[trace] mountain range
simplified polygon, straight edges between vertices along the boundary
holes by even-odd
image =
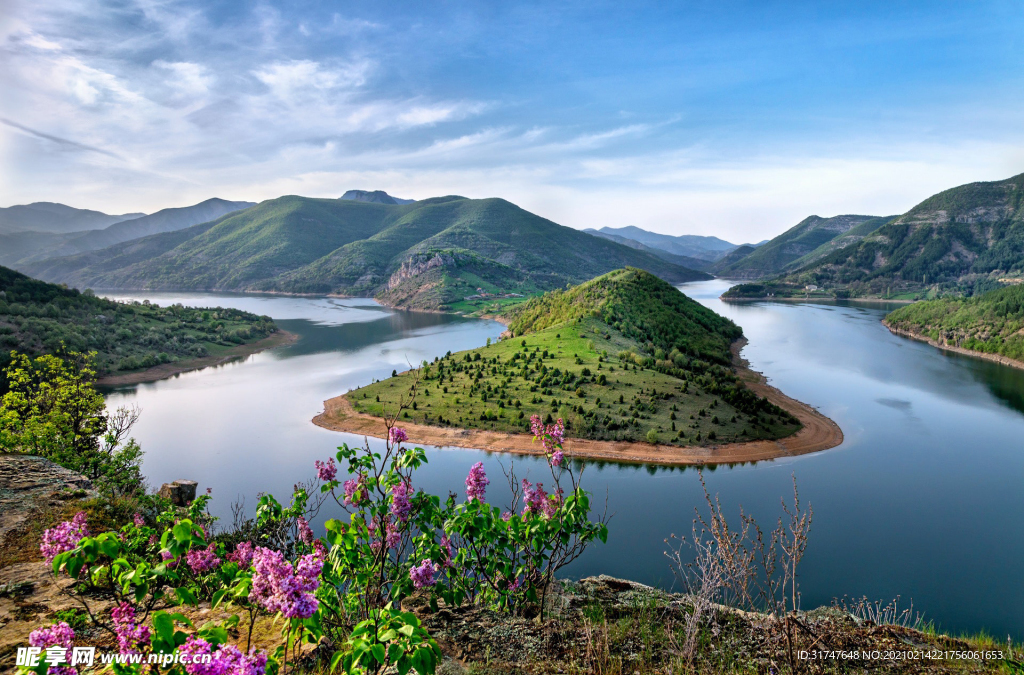
[[[789,230],[726,265],[714,265],[714,274],[733,279],[756,279],[777,274],[787,269],[799,260],[811,263],[812,254],[852,229],[870,222],[874,225],[871,230],[884,222],[874,216],[844,215],[827,218],[811,215]]]
[[[737,245],[713,236],[685,235],[668,235],[647,231],[634,226],[628,226],[619,228],[605,227],[598,229],[585,229],[588,233],[622,242],[623,239],[628,239],[673,255],[710,262],[714,262],[736,248]]]
[[[287,195],[186,228],[133,239],[102,249],[20,265],[18,269],[35,277],[80,288],[257,291],[374,296],[393,306],[439,310],[468,295],[479,294],[535,293],[574,284],[625,265],[644,269],[672,283],[705,279],[711,276],[636,249],[557,224],[500,199],[468,199],[455,195],[400,204],[360,199],[319,199]]]
[[[66,233],[103,228],[125,220],[141,217],[144,213],[132,213],[120,215],[110,215],[97,211],[74,208],[63,204],[48,202],[38,202],[25,205],[17,205],[0,209],[0,234],[30,231],[52,233]]]
[[[1024,269],[1024,174],[1000,181],[970,183],[941,192],[921,202],[903,215],[864,222],[844,234],[853,241],[842,247],[843,238],[837,238],[830,247],[816,249],[823,254],[816,260],[797,260],[800,266],[759,284],[735,287],[726,295],[732,297],[753,297],[771,293],[777,295],[803,294],[809,285],[841,297],[895,297],[911,299],[951,293],[969,295],[994,288],[1004,283],[1020,283]]]
[[[22,266],[42,260],[102,249],[112,245],[153,234],[177,230],[216,219],[223,215],[256,205],[251,202],[233,202],[215,198],[187,207],[163,209],[155,213],[117,222],[103,228],[63,233],[56,233],[40,231],[22,231],[0,236],[0,264],[16,266]]]

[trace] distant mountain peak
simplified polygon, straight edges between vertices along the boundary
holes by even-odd
[[[384,191],[380,190],[369,191],[363,190],[349,190],[339,199],[374,203],[389,204],[395,205],[412,203],[416,200],[393,197]]]

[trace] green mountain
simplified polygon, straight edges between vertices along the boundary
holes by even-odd
[[[31,231],[53,233],[65,233],[104,228],[115,223],[143,216],[142,212],[119,215],[110,215],[97,211],[73,208],[63,204],[48,202],[37,202],[30,204],[0,208],[0,234]]]
[[[670,284],[643,270],[624,268],[579,285],[533,298],[512,310],[510,329],[515,336],[475,350],[448,355],[429,364],[345,394],[357,411],[377,416],[398,413],[398,402],[416,388],[415,404],[401,414],[403,419],[432,425],[526,433],[532,414],[548,420],[564,418],[569,436],[609,440],[642,441],[681,445],[784,437],[801,428],[794,417],[743,387],[731,370],[730,343],[742,335],[739,327],[689,298]]]
[[[19,232],[0,236],[0,264],[22,267],[33,262],[101,249],[119,243],[153,234],[183,229],[196,224],[214,220],[226,214],[253,206],[253,202],[235,202],[214,198],[189,207],[163,209],[152,214],[117,222],[104,228],[63,234],[42,232]]]
[[[815,285],[837,296],[917,298],[946,294],[971,294],[999,287],[1002,279],[1024,275],[1024,210],[1020,209],[1024,188],[1024,174],[1000,181],[972,183],[941,192],[925,200],[906,213],[882,225],[853,244],[832,252],[811,264],[770,282],[775,294],[802,293],[806,285]],[[748,295],[748,289],[736,288],[730,290],[730,295]]]
[[[789,268],[793,263],[854,228],[874,219],[870,216],[842,215],[829,218],[810,216],[790,229],[728,266],[715,265],[715,273],[726,278],[739,279],[757,279],[775,275]]]
[[[1024,286],[1014,285],[991,291],[969,298],[946,298],[917,302],[890,313],[883,322],[894,331],[900,331],[944,345],[1024,361]]]
[[[748,244],[744,244],[731,251],[723,257],[708,266],[704,269],[714,274],[719,275],[723,270],[728,268],[750,255],[757,250],[756,246]]]
[[[501,199],[475,200],[452,196],[395,204],[287,196],[193,227],[134,240],[94,252],[32,264],[23,268],[32,275],[81,288],[168,289],[266,291],[376,296],[393,305],[421,309],[445,309],[469,296],[536,293],[573,284],[627,264],[645,269],[675,283],[711,277],[661,259],[656,256],[553,223]]]
[[[97,351],[97,372],[102,375],[120,371],[131,371],[166,363],[219,355],[238,345],[264,339],[277,330],[272,319],[237,310],[220,308],[204,309],[187,308],[179,305],[163,308],[153,304],[119,303],[31,278],[5,267],[0,267],[0,369],[6,367],[12,350],[35,356],[45,353],[58,353],[64,350],[80,352]]]

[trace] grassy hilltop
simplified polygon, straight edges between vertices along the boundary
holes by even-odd
[[[140,238],[96,251],[29,264],[22,270],[41,279],[82,288],[265,291],[375,297],[392,306],[419,309],[469,312],[492,306],[494,297],[535,294],[574,284],[623,266],[641,267],[673,283],[711,278],[652,254],[554,223],[501,199],[470,199],[452,196],[395,204],[285,196],[187,229]],[[467,305],[466,296],[482,296]]]
[[[278,329],[271,319],[238,310],[221,308],[203,309],[136,303],[119,303],[34,279],[0,266],[0,370],[9,363],[11,350],[34,356],[61,351],[97,352],[96,368],[101,375],[152,367],[160,364],[218,355],[236,346],[266,338]]]
[[[645,271],[627,268],[609,273],[574,287],[535,298],[514,309],[510,329],[514,337],[477,349],[448,355],[433,362],[346,394],[358,411],[380,416],[417,388],[415,406],[403,414],[411,421],[442,426],[524,432],[532,415],[566,419],[569,436],[606,440],[651,441],[684,445],[783,437],[801,428],[794,417],[739,385],[731,370],[730,343],[742,335],[738,326],[692,300],[672,286]]]

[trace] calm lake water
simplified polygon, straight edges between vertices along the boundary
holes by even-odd
[[[749,343],[742,354],[785,393],[815,406],[842,426],[846,440],[840,447],[814,455],[705,471],[708,485],[736,515],[741,506],[769,528],[780,513],[779,497],[791,495],[791,475],[796,474],[802,500],[814,508],[813,528],[801,572],[803,607],[811,608],[844,596],[889,600],[897,596],[943,628],[955,632],[985,630],[999,638],[1024,634],[1024,372],[977,359],[946,354],[925,344],[892,336],[880,323],[886,306],[777,303],[726,304],[717,299],[729,283],[719,280],[681,286],[686,293],[742,326]],[[242,497],[251,511],[261,490],[286,499],[293,484],[313,476],[313,461],[329,457],[340,443],[361,443],[362,438],[322,430],[309,423],[327,398],[445,352],[478,347],[504,330],[495,322],[388,310],[368,300],[291,298],[217,294],[135,293],[109,296],[202,306],[231,306],[272,316],[300,341],[226,365],[109,392],[109,405],[138,404],[144,412],[134,434],[146,452],[145,470],[153,485],[183,477],[213,488],[215,514],[229,516],[231,502]],[[701,494],[696,470],[593,464],[586,469],[586,485],[612,515],[608,545],[594,547],[569,570],[572,577],[604,573],[667,587],[673,584],[662,541],[672,533],[688,533]],[[429,449],[430,462],[417,477],[417,486],[441,494],[460,492],[470,464],[483,460],[492,482],[488,497],[500,504],[508,496],[500,471],[514,459],[517,473],[544,474],[538,461],[462,449]]]

